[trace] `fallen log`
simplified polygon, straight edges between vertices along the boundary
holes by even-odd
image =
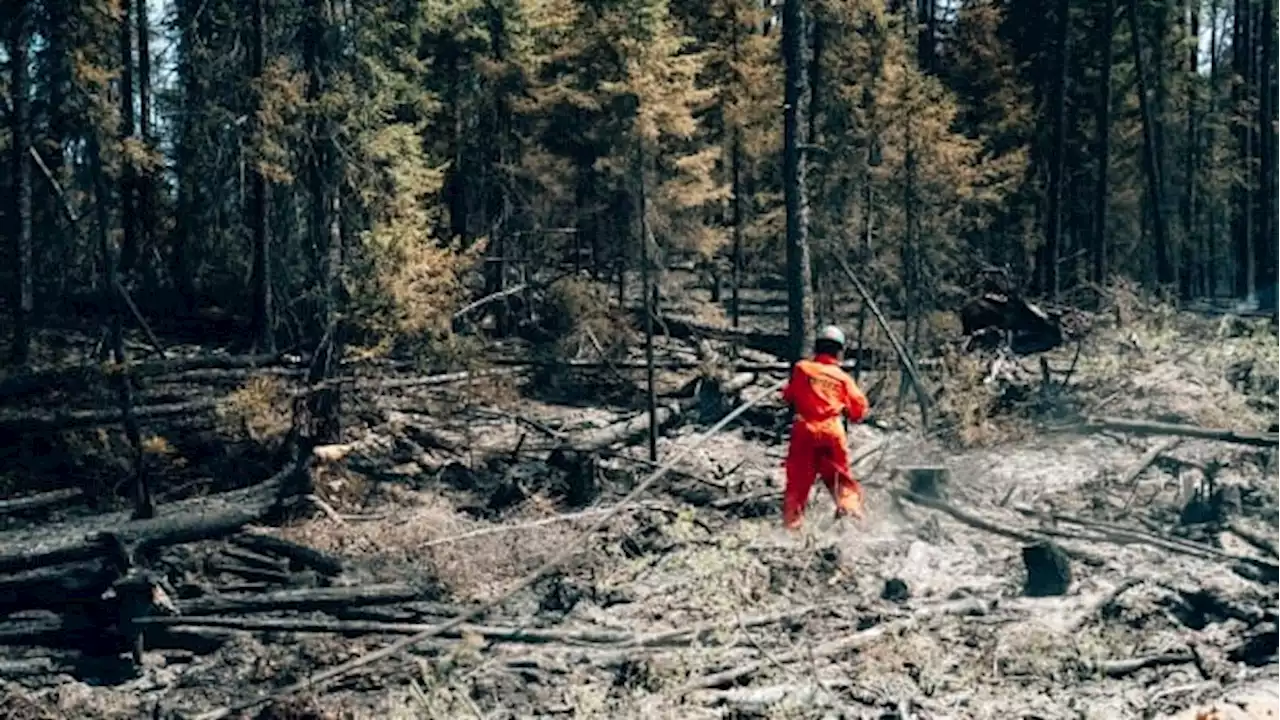
[[[41,568],[0,579],[0,616],[35,608],[56,609],[65,605],[91,601],[96,602],[104,591],[109,588],[118,575],[118,571],[101,561],[75,563],[60,567]]]
[[[223,356],[213,355],[130,363],[123,368],[108,364],[92,364],[69,367],[56,367],[10,376],[0,380],[0,402],[6,401],[50,390],[69,392],[79,392],[104,383],[109,377],[122,372],[135,379],[139,378],[172,374],[201,369],[240,369],[265,367],[283,362],[286,358],[281,354],[260,354],[240,356]]]
[[[648,413],[642,413],[624,422],[602,428],[581,439],[566,443],[566,447],[589,452],[601,450],[613,445],[633,442],[647,435],[650,424]],[[665,427],[686,414],[699,408],[709,401],[705,395],[701,397],[682,399],[670,405],[658,407],[655,416],[659,427]],[[743,373],[735,376],[720,386],[720,393],[725,396],[733,395],[741,391],[755,381],[756,375]]]
[[[1265,537],[1245,527],[1239,519],[1231,519],[1228,523],[1228,530],[1255,548],[1267,553],[1273,557],[1280,557],[1280,552],[1277,547],[1275,540]]]
[[[0,515],[12,514],[35,509],[41,509],[62,504],[79,498],[84,494],[81,489],[67,489],[55,490],[34,495],[0,501]]]
[[[1143,669],[1191,663],[1195,661],[1193,653],[1166,653],[1157,655],[1118,660],[1101,661],[1088,666],[1092,671],[1111,678],[1118,678],[1127,676]]]
[[[70,674],[74,673],[76,665],[71,656],[41,656],[29,658],[10,660],[0,660],[0,678],[9,679],[16,679],[48,675]]]
[[[47,526],[31,533],[26,540],[0,543],[0,572],[13,573],[70,562],[85,561],[109,555],[113,549],[112,543],[104,542],[104,533],[109,533],[136,551],[223,537],[264,518],[276,507],[281,498],[291,493],[298,474],[305,472],[304,463],[296,461],[267,480],[251,488],[173,504],[167,508],[168,512],[152,519],[127,521],[128,514],[119,513],[93,518],[87,523],[66,523],[72,527]]]
[[[918,505],[947,514],[956,520],[974,528],[1029,544],[1043,543],[1047,540],[1044,536],[1027,530],[1005,526],[970,513],[944,502],[928,498],[906,491],[898,490],[893,493],[895,497],[907,500]],[[1067,556],[1090,565],[1100,566],[1106,564],[1105,558],[1086,551],[1069,548],[1059,545],[1059,549]]]
[[[1109,417],[1092,417],[1086,419],[1079,427],[1084,430],[1093,432],[1104,431],[1115,431],[1136,434],[1167,435],[1204,439],[1262,447],[1276,447],[1280,442],[1280,435],[1275,432],[1265,432],[1212,428],[1180,424]]]
[[[343,563],[341,559],[329,554],[261,532],[249,532],[230,537],[232,543],[248,549],[263,553],[279,555],[300,566],[313,569],[322,574],[331,577],[339,576],[343,571]]]
[[[347,634],[414,634],[435,626],[431,624],[346,620],[319,620],[288,618],[265,618],[156,616],[142,619],[138,622],[148,625],[219,628],[265,632],[329,633]],[[439,636],[455,638],[470,634],[501,642],[615,645],[632,640],[634,636],[630,633],[593,630],[580,631],[540,628],[499,627],[478,625],[463,625]]]
[[[189,616],[280,611],[312,611],[363,605],[390,604],[432,598],[438,593],[434,588],[403,583],[387,583],[359,586],[285,590],[273,592],[238,595],[216,595],[177,601],[177,607],[182,616]]]
[[[667,335],[673,338],[690,341],[700,338],[708,338],[724,342],[743,345],[778,358],[788,357],[789,340],[784,333],[777,333],[756,329],[719,327],[708,325],[685,317],[663,314],[655,318],[655,324],[661,326]],[[638,318],[643,319],[643,308],[631,308]]]

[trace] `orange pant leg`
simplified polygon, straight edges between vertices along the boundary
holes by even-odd
[[[852,476],[845,434],[841,431],[825,433],[821,436],[818,443],[817,475],[821,478],[829,491],[839,511],[859,517],[862,515],[863,495],[860,483]]]
[[[813,483],[817,475],[816,457],[811,433],[800,423],[796,423],[792,429],[791,438],[785,463],[786,481],[783,504],[783,524],[789,529],[797,529],[802,521]]]

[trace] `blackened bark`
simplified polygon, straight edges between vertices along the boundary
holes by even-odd
[[[121,74],[120,87],[121,140],[125,147],[122,157],[122,164],[119,183],[120,187],[121,225],[123,241],[119,258],[120,270],[127,273],[133,266],[138,253],[137,225],[136,221],[135,172],[126,146],[134,138],[135,128],[133,60],[133,0],[122,0],[121,6],[120,45]]]
[[[1108,217],[1111,111],[1113,85],[1114,27],[1116,8],[1116,0],[1103,0],[1102,7],[1101,27],[1098,36],[1102,61],[1101,78],[1095,116],[1096,134],[1096,150],[1098,166],[1094,198],[1092,265],[1092,278],[1094,283],[1105,284],[1108,273]]]
[[[1183,257],[1180,265],[1181,295],[1184,300],[1190,299],[1196,294],[1197,274],[1202,264],[1198,256],[1199,246],[1196,240],[1197,208],[1198,150],[1198,108],[1198,60],[1200,29],[1200,8],[1198,2],[1190,2],[1186,9],[1187,15],[1188,62],[1187,71],[1187,120],[1185,146],[1186,150],[1184,176],[1185,189],[1181,211],[1183,230]]]
[[[1044,291],[1050,299],[1056,300],[1059,292],[1059,259],[1061,252],[1065,178],[1066,103],[1069,52],[1070,0],[1059,0],[1057,8],[1057,57],[1056,78],[1053,99],[1054,130],[1053,145],[1050,155],[1050,171],[1046,237],[1046,247],[1044,255]]]
[[[1131,44],[1137,78],[1140,112],[1143,120],[1144,162],[1148,183],[1149,210],[1151,215],[1153,238],[1156,258],[1157,280],[1162,285],[1176,281],[1167,238],[1167,228],[1163,206],[1162,178],[1156,134],[1156,120],[1148,92],[1145,61],[1141,48],[1141,33],[1136,0],[1126,0],[1131,32]]]
[[[250,202],[250,220],[252,232],[253,262],[253,277],[252,286],[253,304],[252,319],[254,344],[257,351],[274,352],[275,348],[271,268],[271,253],[268,223],[266,179],[262,170],[260,157],[254,157],[251,175]],[[256,146],[262,147],[264,130],[261,119],[265,55],[265,33],[264,0],[252,0],[252,38],[250,74],[259,81],[253,125]]]
[[[784,194],[786,213],[786,239],[789,339],[791,358],[794,362],[804,357],[808,337],[814,321],[808,236],[809,209],[807,199],[805,145],[808,64],[806,60],[805,33],[806,15],[802,0],[784,0],[782,24],[782,45],[785,67],[784,148]]]
[[[137,57],[138,137],[142,147],[151,150],[152,144],[150,116],[151,108],[151,96],[150,87],[151,79],[150,36],[147,0],[136,0]],[[151,170],[135,168],[135,194],[137,210],[137,246],[135,259],[144,257],[151,247],[154,219],[153,187]],[[150,263],[143,262],[144,277],[150,277]]]
[[[1236,0],[1234,9],[1233,32],[1233,70],[1235,75],[1232,96],[1235,119],[1235,135],[1243,168],[1251,166],[1253,161],[1251,122],[1248,111],[1251,45],[1250,14],[1251,0]],[[1253,180],[1247,174],[1236,182],[1234,195],[1235,205],[1233,215],[1234,289],[1237,299],[1248,300],[1256,297],[1253,238]]]
[[[30,154],[31,140],[29,97],[30,80],[29,65],[29,52],[35,8],[32,2],[19,0],[11,17],[9,55],[12,71],[12,79],[10,91],[12,115],[10,120],[13,215],[11,219],[13,230],[16,277],[11,358],[14,364],[23,365],[28,361],[30,352],[30,326],[34,303],[33,296],[32,186]]]
[[[1276,95],[1276,0],[1262,0],[1259,14],[1256,83],[1258,95],[1257,142],[1259,161],[1256,250],[1256,274],[1255,287],[1263,307],[1274,310],[1277,306],[1277,240]]]

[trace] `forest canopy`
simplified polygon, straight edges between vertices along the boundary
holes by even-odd
[[[1001,269],[1014,287],[1053,301],[1126,277],[1181,301],[1223,297],[1274,307],[1276,290],[1276,22],[1274,0],[976,0],[900,2],[833,0],[767,4],[752,0],[469,0],[451,3],[264,0],[12,0],[3,16],[4,190],[0,222],[9,241],[4,315],[15,361],[24,362],[41,317],[125,314],[110,298],[120,295],[154,323],[230,322],[229,331],[261,349],[314,340],[335,317],[346,318],[354,342],[388,348],[409,338],[438,342],[454,332],[453,313],[471,297],[502,292],[571,269],[626,290],[628,271],[689,261],[734,288],[729,314],[736,318],[737,288],[784,272],[787,241],[804,240],[818,316],[845,282],[830,257],[853,262],[893,313],[918,318],[978,289],[983,271]],[[779,19],[788,6],[797,13],[790,41]],[[508,302],[493,331],[511,332]]]

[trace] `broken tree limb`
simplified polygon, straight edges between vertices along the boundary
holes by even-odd
[[[1262,447],[1276,447],[1280,442],[1280,435],[1274,432],[1264,432],[1211,428],[1179,424],[1109,417],[1092,417],[1087,419],[1080,425],[1081,429],[1094,432],[1108,430],[1135,434],[1168,435],[1197,438]]]
[[[1267,553],[1273,557],[1280,557],[1275,540],[1263,536],[1247,528],[1237,519],[1231,519],[1228,523],[1228,529],[1234,534],[1257,549]]]
[[[435,627],[429,624],[351,620],[319,620],[288,618],[267,618],[156,616],[140,620],[140,624],[172,626],[219,628],[251,631],[360,634],[413,634]],[[635,639],[631,633],[595,630],[569,630],[542,628],[518,628],[466,624],[439,636],[456,638],[471,634],[502,642],[587,644],[594,645],[618,645]]]
[[[317,687],[380,660],[392,657],[422,642],[459,627],[471,620],[499,607],[516,594],[530,587],[585,547],[586,543],[568,542],[557,554],[490,600],[445,622],[381,648],[319,672],[263,696],[220,707],[197,716],[194,720],[221,720],[233,714],[279,698]],[[583,532],[583,538],[592,535],[606,525],[615,514],[634,502],[665,476],[668,470],[752,407],[779,390],[784,382],[780,380],[771,384],[754,397],[745,401],[715,424],[692,443],[681,448],[665,461],[664,465],[635,486],[610,512],[604,515]]]
[[[179,601],[177,605],[182,616],[214,615],[218,614],[267,612],[284,610],[299,611],[320,610],[365,605],[391,604],[432,598],[436,593],[432,588],[403,583],[388,583],[360,586],[299,589],[231,596],[227,595],[216,595]]]
[[[1169,653],[1121,660],[1101,661],[1091,665],[1090,669],[1099,674],[1113,678],[1124,677],[1143,669],[1191,663],[1195,661],[1195,655],[1187,651],[1186,653]]]
[[[647,413],[642,413],[626,421],[608,426],[595,431],[585,437],[566,444],[580,451],[594,452],[614,445],[632,442],[646,435],[650,425],[650,419]],[[699,408],[706,399],[697,397],[679,400],[671,405],[665,405],[656,409],[655,418],[660,427],[664,427],[686,414]],[[744,373],[735,376],[724,383],[720,389],[721,395],[730,397],[744,389],[757,379],[754,374]]]
[[[899,490],[893,493],[895,497],[907,500],[918,505],[947,514],[956,520],[970,526],[990,533],[1017,540],[1024,543],[1033,544],[1045,542],[1047,538],[1032,531],[1005,526],[960,509],[945,502],[928,498],[905,491]],[[1091,552],[1058,546],[1069,557],[1095,566],[1106,565],[1106,559]]]
[[[783,653],[776,654],[769,658],[749,662],[727,670],[696,678],[677,690],[678,695],[686,695],[694,691],[725,686],[751,676],[776,662],[780,664],[802,661],[831,658],[859,649],[886,636],[913,628],[921,619],[938,614],[986,614],[990,609],[989,602],[972,598],[952,603],[922,608],[911,617],[882,623],[871,628],[813,647],[806,647]]]
[[[29,496],[4,500],[0,500],[0,515],[4,515],[45,508],[62,504],[83,496],[83,490],[73,488],[50,491]]]
[[[259,552],[281,556],[299,565],[313,569],[324,575],[332,577],[340,575],[343,570],[343,563],[341,559],[329,554],[261,532],[248,532],[230,537],[231,542],[242,547]]]
[[[1182,441],[1178,438],[1167,438],[1154,446],[1140,458],[1138,462],[1123,475],[1117,482],[1117,486],[1123,487],[1132,483],[1133,487],[1120,511],[1121,516],[1127,513],[1138,492],[1138,487],[1136,483],[1137,478],[1164,453],[1174,448]]]
[[[921,413],[922,425],[927,429],[929,425],[930,411],[932,404],[932,396],[920,376],[914,361],[890,326],[869,292],[842,257],[835,255],[836,260],[867,306],[890,342],[911,382],[916,394]]]

